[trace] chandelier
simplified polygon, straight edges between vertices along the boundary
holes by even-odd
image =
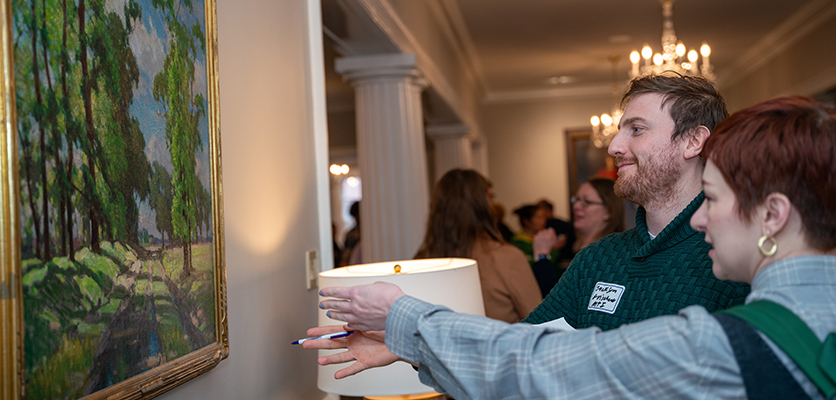
[[[700,75],[710,80],[714,80],[713,69],[709,60],[711,49],[707,43],[703,42],[698,53],[695,49],[687,50],[682,42],[678,41],[674,30],[672,17],[673,13],[672,9],[674,0],[662,0],[663,21],[662,46],[662,53],[653,53],[652,47],[645,43],[640,53],[635,49],[630,55],[632,66],[630,74],[631,79],[653,73],[657,74],[667,71],[672,71],[682,75]],[[702,58],[698,69],[697,64],[701,54]],[[638,64],[641,58],[645,60],[643,65]]]
[[[682,42],[677,39],[674,29],[672,17],[673,13],[672,9],[674,0],[661,0],[663,15],[662,52],[654,54],[653,50],[648,44],[644,44],[640,54],[636,49],[630,55],[632,67],[629,75],[631,79],[651,74],[658,74],[668,71],[672,71],[681,75],[702,76],[709,80],[714,80],[713,69],[709,60],[711,49],[707,43],[703,42],[698,53],[695,49],[688,50]],[[612,114],[594,115],[590,120],[593,130],[591,138],[593,145],[599,148],[606,147],[618,131],[618,125],[623,112],[617,105],[613,107]],[[613,65],[613,96],[618,97],[619,92],[616,68],[618,56],[611,56],[610,61]],[[640,60],[644,58],[644,65],[640,65]]]
[[[620,119],[622,115],[622,111],[617,102],[620,92],[617,75],[617,65],[619,60],[619,56],[610,56],[609,59],[612,64],[613,84],[612,89],[613,103],[612,114],[603,113],[600,117],[596,115],[590,118],[590,122],[594,128],[591,137],[591,141],[595,147],[600,148],[608,146],[610,142],[617,132]]]

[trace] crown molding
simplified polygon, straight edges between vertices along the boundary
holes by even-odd
[[[455,123],[451,124],[436,124],[425,126],[425,133],[428,138],[433,139],[467,138],[471,138],[471,128],[469,125],[461,123]]]
[[[485,99],[484,104],[494,104],[533,101],[588,98],[610,98],[613,96],[611,84],[601,84],[599,85],[590,85],[565,88],[560,88],[542,89],[522,91],[494,92],[488,94]]]
[[[449,43],[451,43],[456,53],[460,55],[468,69],[471,79],[477,87],[478,93],[480,98],[484,98],[489,91],[487,81],[484,77],[485,75],[475,47],[467,29],[459,8],[457,4],[454,0],[438,0],[434,2],[428,2],[428,6],[436,14],[438,19],[448,22],[442,25],[443,31]]]
[[[802,82],[783,93],[779,94],[780,96],[795,95],[814,96],[820,92],[836,86],[836,66],[834,66],[806,79]]]
[[[470,115],[463,107],[464,103],[454,89],[452,84],[446,78],[439,67],[428,53],[419,43],[407,28],[388,1],[384,0],[354,0],[361,6],[384,33],[402,53],[414,53],[417,57],[418,68],[433,88],[446,102],[460,120],[475,125],[475,115]],[[460,59],[466,65],[470,65],[467,59]],[[442,26],[449,20],[445,19],[440,21]],[[459,48],[455,41],[451,43],[455,48]],[[472,70],[467,69],[468,73],[472,74]],[[472,76],[474,82],[478,81]],[[433,5],[433,1],[427,3]],[[438,11],[433,12],[437,15]]]
[[[808,3],[779,25],[748,51],[741,56],[730,68],[717,79],[718,86],[725,86],[734,84],[764,65],[793,45],[801,40],[811,32],[821,26],[826,22],[831,20],[836,11],[836,2],[829,0],[815,0]]]
[[[416,51],[414,46],[417,42],[400,19],[388,1],[384,0],[355,0],[358,5],[364,10],[375,23],[402,53],[413,53]]]

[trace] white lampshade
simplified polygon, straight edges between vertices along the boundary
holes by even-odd
[[[484,306],[476,260],[456,258],[428,259],[362,264],[329,270],[319,274],[319,288],[340,286],[347,287],[369,284],[380,281],[396,284],[408,295],[429,302],[446,306],[457,312],[484,316]],[[318,367],[318,388],[323,391],[348,396],[372,396],[423,393],[434,390],[419,382],[418,374],[408,363],[397,362],[389,366],[364,371],[356,375],[338,380],[334,379],[334,373],[350,364],[341,364]],[[341,322],[328,318],[324,310],[319,311],[319,326],[342,324]],[[346,350],[319,350],[319,355],[323,356],[345,351]],[[395,264],[401,267],[400,273],[394,273]]]

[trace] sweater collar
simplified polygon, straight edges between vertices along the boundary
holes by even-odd
[[[634,253],[634,257],[645,257],[671,247],[698,233],[690,225],[690,220],[693,215],[701,205],[704,199],[704,192],[701,192],[660,232],[656,239],[651,240],[649,236],[646,220],[646,210],[642,207],[638,208],[636,214],[636,225],[635,230],[641,241],[642,245]]]

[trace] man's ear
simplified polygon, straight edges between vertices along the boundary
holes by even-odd
[[[683,155],[686,160],[689,160],[695,157],[699,157],[706,142],[710,134],[710,130],[706,127],[702,125],[699,125],[692,130],[684,139],[684,151]]]
[[[786,227],[792,212],[792,204],[786,195],[782,193],[775,192],[768,195],[762,204],[761,216],[764,233],[765,235],[768,231],[771,236],[775,236]]]

